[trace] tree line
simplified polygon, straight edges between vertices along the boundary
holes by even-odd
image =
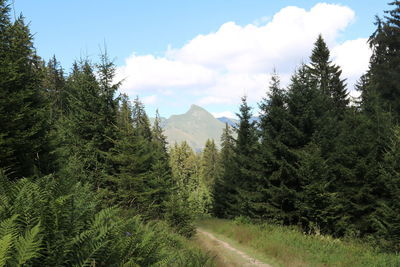
[[[257,220],[265,220],[286,225],[297,225],[308,232],[319,232],[336,236],[362,237],[388,250],[399,251],[400,237],[400,157],[400,124],[400,1],[389,3],[393,7],[383,19],[377,18],[376,22],[377,28],[368,41],[373,52],[368,70],[359,80],[355,88],[362,94],[356,100],[351,102],[340,67],[331,62],[329,50],[321,35],[315,42],[308,64],[299,65],[286,89],[281,87],[278,74],[273,74],[267,95],[259,102],[260,118],[259,123],[251,122],[252,112],[244,96],[238,115],[240,120],[235,130],[237,138],[233,137],[232,130],[227,126],[222,137],[222,146],[220,154],[221,174],[215,179],[213,189],[213,212],[217,217],[230,218],[245,216]]]
[[[36,53],[31,33],[22,16],[14,20],[9,19],[10,8],[5,0],[0,0],[0,266],[69,266],[73,265],[124,266],[150,265],[185,266],[189,261],[194,266],[204,266],[210,259],[200,252],[190,248],[180,236],[190,237],[196,232],[192,222],[196,217],[213,215],[224,218],[247,217],[254,220],[299,226],[309,232],[320,232],[337,236],[363,237],[389,250],[399,251],[400,229],[399,201],[400,191],[400,148],[399,53],[400,1],[392,2],[393,9],[382,19],[377,18],[377,28],[368,41],[373,51],[368,70],[356,85],[362,96],[355,102],[350,102],[340,67],[331,62],[329,51],[321,35],[316,41],[308,64],[301,65],[293,75],[288,88],[282,88],[277,74],[273,75],[267,96],[259,102],[261,113],[259,122],[251,121],[252,111],[244,96],[239,112],[239,124],[233,128],[226,125],[221,140],[220,152],[212,140],[208,140],[202,153],[194,153],[187,143],[167,145],[158,113],[152,126],[139,97],[132,101],[125,95],[117,95],[120,84],[114,80],[116,68],[105,52],[96,64],[86,58],[75,62],[67,75],[55,57],[45,63]]]
[[[117,95],[120,83],[114,82],[115,66],[109,59],[107,53],[103,53],[96,64],[86,58],[75,62],[70,73],[66,74],[55,57],[45,63],[36,53],[31,32],[21,16],[11,21],[9,4],[4,0],[0,0],[0,266],[185,266],[189,262],[193,266],[204,266],[211,263],[210,257],[188,245],[184,238],[194,234],[193,216],[182,197],[176,193],[178,184],[171,169],[166,139],[163,134],[158,115],[153,127],[150,123],[142,103],[137,97],[132,101],[125,95]]]

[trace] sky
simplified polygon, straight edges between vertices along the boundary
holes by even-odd
[[[15,15],[22,13],[30,24],[31,31],[34,35],[34,43],[39,55],[46,60],[55,55],[68,74],[75,59],[86,58],[96,62],[105,48],[117,67],[116,81],[123,81],[119,92],[128,94],[132,100],[136,95],[144,102],[149,116],[154,116],[156,108],[163,117],[186,112],[192,104],[200,105],[218,117],[222,116],[233,117],[238,110],[241,96],[246,95],[249,103],[257,114],[257,104],[267,93],[271,74],[274,70],[280,75],[282,86],[287,86],[294,71],[299,64],[307,62],[317,36],[321,34],[330,48],[332,61],[341,67],[351,95],[358,96],[353,87],[355,82],[367,68],[371,52],[366,42],[375,28],[374,23],[376,15],[382,16],[389,7],[386,0],[353,0],[343,1],[285,0],[268,1],[264,0],[204,0],[200,1],[164,0],[131,1],[79,0],[59,1],[49,0],[15,0],[10,3]]]

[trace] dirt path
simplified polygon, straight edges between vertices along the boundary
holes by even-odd
[[[205,249],[209,251],[212,255],[216,257],[217,266],[244,266],[248,267],[252,266],[263,267],[272,267],[271,265],[263,263],[258,260],[251,257],[245,253],[233,247],[228,243],[221,240],[217,238],[212,234],[202,229],[197,228],[197,239],[199,244]]]

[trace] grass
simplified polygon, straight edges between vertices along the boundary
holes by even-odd
[[[329,236],[317,235],[308,235],[301,232],[297,229],[293,227],[282,226],[267,224],[258,225],[237,223],[233,221],[217,219],[203,219],[198,222],[198,226],[205,230],[220,236],[224,236],[230,239],[234,240],[242,246],[251,248],[245,253],[252,254],[251,250],[258,255],[262,254],[266,258],[272,258],[276,260],[274,265],[281,266],[387,266],[400,266],[400,255],[384,253],[381,253],[376,249],[367,244],[356,241],[347,241],[333,238]]]

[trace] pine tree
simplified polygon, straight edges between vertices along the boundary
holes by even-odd
[[[22,16],[11,22],[9,16],[9,9],[5,1],[1,0],[0,5],[0,120],[0,168],[5,168],[10,179],[14,179],[41,173],[47,173],[52,171],[50,162],[46,162],[49,153],[48,142],[48,133],[49,129],[47,115],[47,109],[43,94],[43,88],[41,83],[42,71],[41,65],[32,43],[32,36]]]

